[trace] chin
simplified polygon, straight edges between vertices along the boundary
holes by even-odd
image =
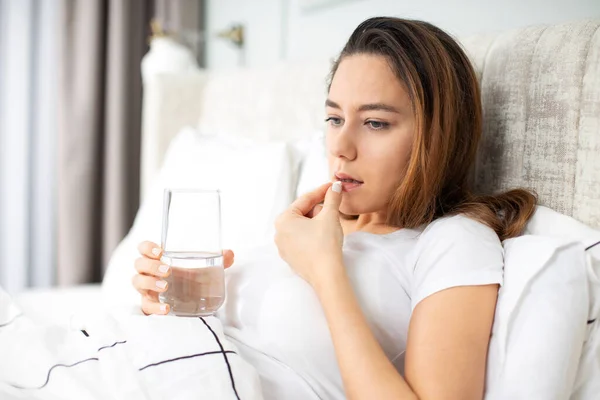
[[[352,201],[349,201],[343,198],[340,206],[339,211],[343,214],[349,216],[355,216],[363,214],[370,212],[363,206],[361,207],[356,200]]]
[[[352,192],[348,193],[342,192],[342,200],[339,209],[341,213],[347,216],[355,216],[373,213],[379,213],[386,209],[386,202],[382,202],[375,199],[386,198],[385,193],[356,193]]]

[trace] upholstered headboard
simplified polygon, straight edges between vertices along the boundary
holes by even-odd
[[[529,187],[539,194],[541,203],[600,229],[600,19],[549,26],[538,26],[511,31],[492,36],[475,36],[461,40],[478,71],[481,84],[484,113],[484,136],[475,173],[477,188],[488,192],[516,187]],[[323,126],[323,106],[329,62],[308,65],[279,65],[263,70],[239,70],[223,73],[187,73],[183,75],[161,75],[145,85],[144,100],[142,185],[146,188],[158,169],[170,138],[184,125],[195,125],[205,132],[234,134],[264,140],[294,139],[308,135]]]
[[[600,226],[600,19],[552,26],[540,26],[507,32],[496,37],[492,40],[473,38],[464,41],[465,46],[471,54],[480,76],[484,114],[484,137],[475,170],[477,186],[484,191],[501,190],[519,186],[531,188],[538,193],[541,203],[595,227]]]

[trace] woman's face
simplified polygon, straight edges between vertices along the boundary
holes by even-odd
[[[414,132],[415,121],[409,96],[404,86],[395,75],[384,57],[364,54],[359,54],[343,58],[332,81],[326,104],[327,122],[327,141],[329,168],[332,180],[342,180],[344,189],[340,211],[348,215],[357,215],[371,213],[387,213],[387,205],[392,194],[400,184],[409,158]]]

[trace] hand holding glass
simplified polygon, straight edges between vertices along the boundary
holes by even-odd
[[[159,295],[159,301],[170,305],[171,313],[180,316],[206,316],[214,314],[223,304],[225,296],[224,270],[221,243],[221,233],[220,196],[218,191],[198,190],[183,190],[166,189],[164,193],[163,220],[161,243],[163,254],[161,261],[171,267],[171,274],[167,279],[167,290]]]

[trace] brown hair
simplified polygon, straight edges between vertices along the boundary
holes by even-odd
[[[469,183],[482,129],[482,111],[479,85],[472,65],[458,43],[442,30],[426,22],[387,17],[377,17],[366,20],[356,28],[332,68],[331,80],[343,58],[356,54],[371,54],[385,57],[396,75],[405,85],[411,99],[416,120],[416,131],[411,154],[403,181],[391,198],[387,223],[392,226],[414,228],[446,215],[464,214],[485,224],[495,230],[501,240],[519,235],[534,211],[537,200],[533,192],[523,189],[517,189],[495,195],[475,195]]]

